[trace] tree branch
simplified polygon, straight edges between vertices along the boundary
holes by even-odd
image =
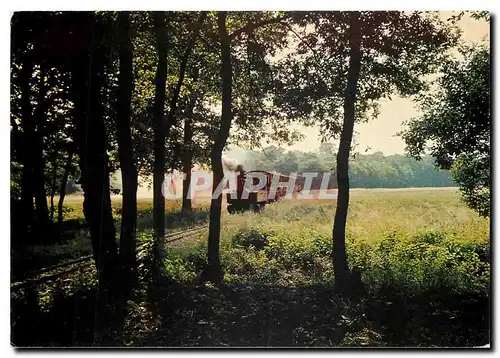
[[[183,83],[188,62],[190,54],[194,47],[199,33],[203,23],[207,15],[207,12],[202,12],[199,19],[192,36],[189,41],[186,49],[181,61],[179,72],[179,77],[171,99],[167,122],[167,135],[169,132],[169,128],[173,125],[173,121],[181,88]]]

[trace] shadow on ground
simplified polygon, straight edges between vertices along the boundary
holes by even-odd
[[[185,285],[171,283],[156,290],[152,296],[137,294],[125,304],[117,301],[96,313],[96,289],[82,290],[73,295],[56,298],[52,307],[45,312],[40,309],[36,292],[28,293],[23,300],[12,301],[12,343],[16,346],[99,346],[173,347],[248,347],[337,346],[448,347],[481,346],[489,343],[489,302],[485,297],[450,294],[430,294],[404,298],[394,295],[367,296],[344,299],[330,288],[322,286],[286,287],[259,285],[223,285],[219,287],[204,285]]]
[[[32,289],[26,290],[11,301],[11,344],[17,347],[88,347],[117,346],[115,338],[120,337],[125,324],[126,313],[125,306],[127,301],[128,293],[110,296],[98,291],[96,287],[86,289],[78,290],[74,294],[66,295],[58,292],[52,294],[53,302],[49,308],[44,308],[40,301],[44,296]]]
[[[476,296],[463,296],[452,294],[428,294],[405,298],[395,295],[368,296],[344,298],[330,288],[319,286],[296,287],[233,285],[225,285],[218,288],[204,285],[188,286],[174,284],[157,291],[156,301],[159,314],[157,328],[143,337],[135,336],[136,344],[150,346],[257,346],[261,347],[320,346],[352,346],[435,347],[480,346],[489,343],[489,304],[487,298]]]

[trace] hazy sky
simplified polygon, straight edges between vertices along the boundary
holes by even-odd
[[[356,139],[358,146],[357,150],[363,152],[368,149],[367,153],[372,153],[378,151],[388,154],[404,153],[404,141],[395,134],[403,129],[402,122],[414,117],[419,113],[410,99],[393,96],[391,100],[381,100],[380,113],[379,117],[367,123],[359,124],[355,124]],[[470,44],[485,41],[489,41],[489,23],[472,19],[467,14],[459,23],[462,33],[463,40]],[[315,150],[319,145],[318,128],[308,128],[302,127],[302,131],[306,138],[299,143],[287,148],[297,150],[306,151]],[[452,12],[442,12],[441,16],[445,19],[449,18]]]

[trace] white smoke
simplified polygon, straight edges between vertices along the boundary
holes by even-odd
[[[230,157],[223,156],[222,158],[222,162],[225,169],[232,172],[235,171],[238,164],[237,160],[233,158],[228,158]]]

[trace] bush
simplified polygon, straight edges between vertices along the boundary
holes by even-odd
[[[235,235],[232,239],[232,244],[236,246],[246,248],[246,249],[253,248],[257,250],[262,250],[266,246],[268,246],[269,242],[269,238],[272,237],[273,233],[254,228],[247,231],[242,231]]]
[[[200,273],[202,272],[206,265],[208,260],[207,255],[207,249],[205,245],[197,245],[192,248],[183,259],[189,264],[190,264],[194,271]]]
[[[166,258],[164,262],[165,275],[169,278],[175,281],[186,282],[192,282],[196,279],[197,275],[195,265],[191,262],[183,260],[179,258],[173,259]]]
[[[469,243],[460,243],[447,236],[442,232],[434,231],[420,233],[409,239],[386,238],[378,244],[369,244],[365,242],[348,245],[348,254],[351,267],[358,267],[362,270],[363,281],[373,290],[377,290],[383,287],[388,287],[402,293],[413,293],[422,292],[427,290],[432,291],[479,292],[486,293],[489,280],[489,263],[479,257],[487,258],[484,245]]]
[[[222,253],[222,261],[223,269],[226,274],[224,280],[235,283],[242,283],[252,281],[262,283],[270,283],[275,281],[279,275],[279,266],[275,259],[270,259],[266,256],[265,252],[252,249],[248,250],[241,248],[234,248]]]
[[[274,258],[284,269],[303,269],[307,270],[313,267],[316,259],[319,255],[320,251],[311,238],[310,234],[306,234],[301,232],[295,233],[287,233],[285,232],[278,236],[274,236],[270,238],[268,247],[266,247],[265,251],[268,258]]]

